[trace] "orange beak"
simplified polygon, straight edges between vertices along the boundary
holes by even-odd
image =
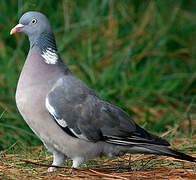
[[[18,24],[13,28],[11,29],[10,34],[11,35],[21,30],[24,26],[23,24]]]

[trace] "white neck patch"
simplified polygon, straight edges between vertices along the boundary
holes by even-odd
[[[56,50],[55,52],[55,50],[51,48],[47,48],[46,50],[41,53],[42,56],[47,64],[56,64],[58,59],[58,55]]]

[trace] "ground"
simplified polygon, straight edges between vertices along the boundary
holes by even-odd
[[[43,146],[38,147],[24,148],[21,152],[21,146],[15,144],[9,149],[0,152],[1,159],[0,162],[0,179],[68,179],[135,179],[196,179],[196,163],[181,161],[169,157],[150,155],[145,155],[141,154],[133,155],[126,154],[125,156],[115,159],[107,159],[105,158],[92,160],[88,162],[81,167],[75,170],[71,174],[70,169],[71,165],[71,161],[69,160],[63,165],[58,167],[56,172],[49,173],[45,172],[51,163],[52,159],[52,155],[47,152]],[[195,140],[182,138],[175,140],[175,145],[174,147],[178,148],[183,146],[186,148],[182,151],[196,157],[196,152],[191,152],[194,148]]]

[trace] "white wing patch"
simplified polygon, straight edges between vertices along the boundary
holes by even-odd
[[[82,139],[90,141],[86,138],[88,137],[86,137],[82,134],[79,134],[75,133],[75,131],[71,128],[69,128],[73,134],[77,137]]]
[[[56,119],[57,123],[61,126],[65,128],[67,125],[68,124],[64,121],[66,120],[60,119]]]
[[[48,99],[47,97],[45,103],[46,107],[50,113],[54,116],[56,116],[55,110],[50,104]]]
[[[50,104],[48,98],[46,98],[46,100],[45,104],[47,109],[50,113],[55,119],[58,124],[62,127],[65,128],[67,125],[66,121],[62,119],[58,119],[56,118],[56,114],[55,110]]]
[[[46,50],[41,53],[42,57],[44,58],[46,63],[49,64],[56,64],[58,59],[58,55],[56,51],[55,50],[51,48],[47,48]]]

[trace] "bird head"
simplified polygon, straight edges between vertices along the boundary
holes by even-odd
[[[50,23],[45,15],[39,12],[33,11],[29,11],[22,15],[22,16],[19,20],[19,24],[18,24],[14,27],[11,29],[10,34],[13,34],[17,32],[22,32],[26,34],[29,38],[30,42],[32,43],[37,40],[40,36],[40,34],[44,32],[47,33],[51,33],[52,35],[52,29]]]

